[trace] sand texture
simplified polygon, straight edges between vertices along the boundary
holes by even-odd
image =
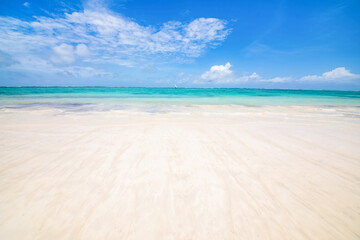
[[[81,239],[178,240],[275,239],[360,239],[360,121],[358,109],[330,109],[293,107],[229,108],[204,106],[201,111],[189,113],[183,112],[167,113],[101,112],[65,113],[59,110],[9,110],[0,112],[0,239]]]

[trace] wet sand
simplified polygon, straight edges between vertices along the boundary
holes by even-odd
[[[169,113],[101,112],[65,113],[59,110],[4,110],[0,112],[0,239],[176,239],[277,239],[360,239],[360,126],[359,109],[330,109],[294,107],[233,108],[219,107],[203,107],[202,111]]]

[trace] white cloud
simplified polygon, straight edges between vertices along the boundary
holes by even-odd
[[[211,81],[216,80],[223,79],[227,78],[232,75],[232,71],[230,69],[231,65],[228,61],[225,65],[215,65],[210,68],[210,70],[201,75],[201,78],[205,80],[209,80]]]
[[[52,55],[51,60],[52,62],[57,63],[62,63],[69,64],[74,62],[75,61],[74,48],[72,45],[65,44],[61,44],[61,45],[53,47],[53,49],[54,55]]]
[[[265,82],[276,83],[280,83],[287,82],[293,79],[290,77],[274,77],[276,78],[266,79],[261,79],[260,82]]]
[[[255,72],[249,75],[237,76],[234,74],[232,70],[230,70],[231,66],[231,65],[228,61],[225,65],[215,65],[211,67],[209,71],[207,71],[201,75],[200,80],[196,80],[195,83],[209,83],[220,84],[237,83],[241,83],[246,82],[252,80],[256,80],[260,79],[260,76],[256,73]]]
[[[249,75],[244,75],[237,78],[237,82],[243,82],[252,81],[256,81],[262,78],[255,72]]]
[[[0,17],[0,46],[5,49],[10,49],[15,52],[40,52],[47,48],[52,48],[56,45],[65,44],[71,45],[84,44],[91,48],[93,53],[99,57],[103,56],[109,60],[116,59],[119,55],[134,58],[141,56],[156,54],[178,54],[187,57],[197,57],[208,47],[215,46],[225,39],[230,30],[226,27],[226,21],[215,18],[199,18],[189,23],[173,22],[164,23],[161,27],[149,26],[143,26],[132,20],[106,10],[86,10],[67,14],[61,17],[36,17],[36,21],[23,21],[15,18],[7,17]]]
[[[30,5],[29,2],[24,2],[24,4],[22,4],[26,7],[30,7],[28,6]]]
[[[347,82],[347,81],[360,78],[360,74],[354,74],[352,73],[344,67],[339,67],[327,72],[326,72],[321,75],[308,75],[301,78],[300,81],[305,81],[324,82]]]
[[[96,4],[89,4],[90,8],[65,14],[61,16],[57,15],[34,17],[35,20],[27,21],[5,16],[0,16],[0,50],[6,51],[20,65],[24,64],[23,58],[28,57],[41,59],[50,63],[64,65],[68,64],[83,65],[89,63],[102,65],[107,63],[130,67],[146,62],[150,58],[159,57],[160,61],[166,61],[171,56],[178,60],[189,59],[200,56],[207,48],[216,46],[224,40],[230,32],[226,21],[215,18],[199,18],[187,23],[174,21],[167,22],[159,26],[146,26],[108,10],[101,6],[101,2]],[[23,70],[28,68],[24,65]]]
[[[226,37],[229,32],[229,30],[224,29],[224,23],[223,21],[219,21],[219,19],[213,18],[200,18],[193,21],[185,28],[186,34],[186,38],[185,39],[186,41],[191,40],[200,40],[206,42],[210,42],[216,40],[222,40]]]
[[[56,64],[71,64],[75,62],[76,58],[76,56],[79,57],[85,58],[89,56],[90,52],[85,44],[78,44],[75,48],[71,45],[62,43],[61,45],[53,47],[53,54],[50,58],[51,62],[55,63]]]
[[[84,57],[88,57],[90,54],[90,52],[88,48],[85,44],[78,44],[76,47],[75,53],[79,56]]]
[[[62,76],[79,78],[83,78],[100,77],[110,76],[112,74],[111,73],[104,71],[100,69],[96,69],[92,67],[84,66],[86,67],[78,66],[70,66],[68,67],[59,69],[57,72],[58,75]]]
[[[83,66],[77,66],[73,64],[67,65],[63,65],[53,64],[41,58],[34,56],[29,55],[21,59],[21,64],[15,64],[11,66],[11,70],[18,71],[20,70],[29,73],[30,75],[34,75],[38,74],[42,76],[49,76],[53,77],[58,76],[66,77],[83,78],[99,77],[110,76],[112,73],[103,70],[95,67]]]
[[[295,79],[292,77],[284,77],[264,78],[260,76],[255,72],[249,75],[244,75],[240,76],[235,74],[231,69],[231,65],[229,62],[224,65],[215,65],[211,67],[209,71],[207,71],[200,76],[200,79],[195,80],[194,83],[198,83],[202,84],[204,83],[219,84],[229,84],[249,82],[258,83],[262,82],[265,83],[284,83],[292,81],[304,82],[331,82],[335,83],[342,82],[346,83],[356,79],[360,79],[360,74],[356,74],[352,73],[344,67],[340,67],[328,72],[326,72],[321,75],[311,75],[305,76],[299,79]]]

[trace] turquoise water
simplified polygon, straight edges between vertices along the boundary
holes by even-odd
[[[178,105],[219,105],[226,104],[249,106],[270,106],[297,105],[334,106],[351,106],[360,107],[360,91],[336,91],[314,90],[286,90],[264,89],[237,89],[213,88],[209,89],[193,88],[121,88],[99,87],[19,87],[15,88],[9,87],[0,87],[0,108],[46,107],[67,108],[84,108],[96,105],[107,106],[107,108],[119,108],[122,106],[134,104],[150,104],[155,105],[159,104]]]

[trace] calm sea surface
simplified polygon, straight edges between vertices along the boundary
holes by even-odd
[[[102,106],[103,109],[120,109],[125,106],[136,105],[150,106],[163,105],[234,105],[252,106],[254,107],[261,106],[282,106],[291,105],[302,106],[306,105],[321,106],[343,106],[360,107],[360,91],[336,91],[314,90],[285,90],[263,89],[241,89],[209,88],[205,89],[197,88],[126,88],[104,87],[0,87],[0,108],[25,108],[29,107],[33,108],[50,107],[70,109],[84,109]]]

